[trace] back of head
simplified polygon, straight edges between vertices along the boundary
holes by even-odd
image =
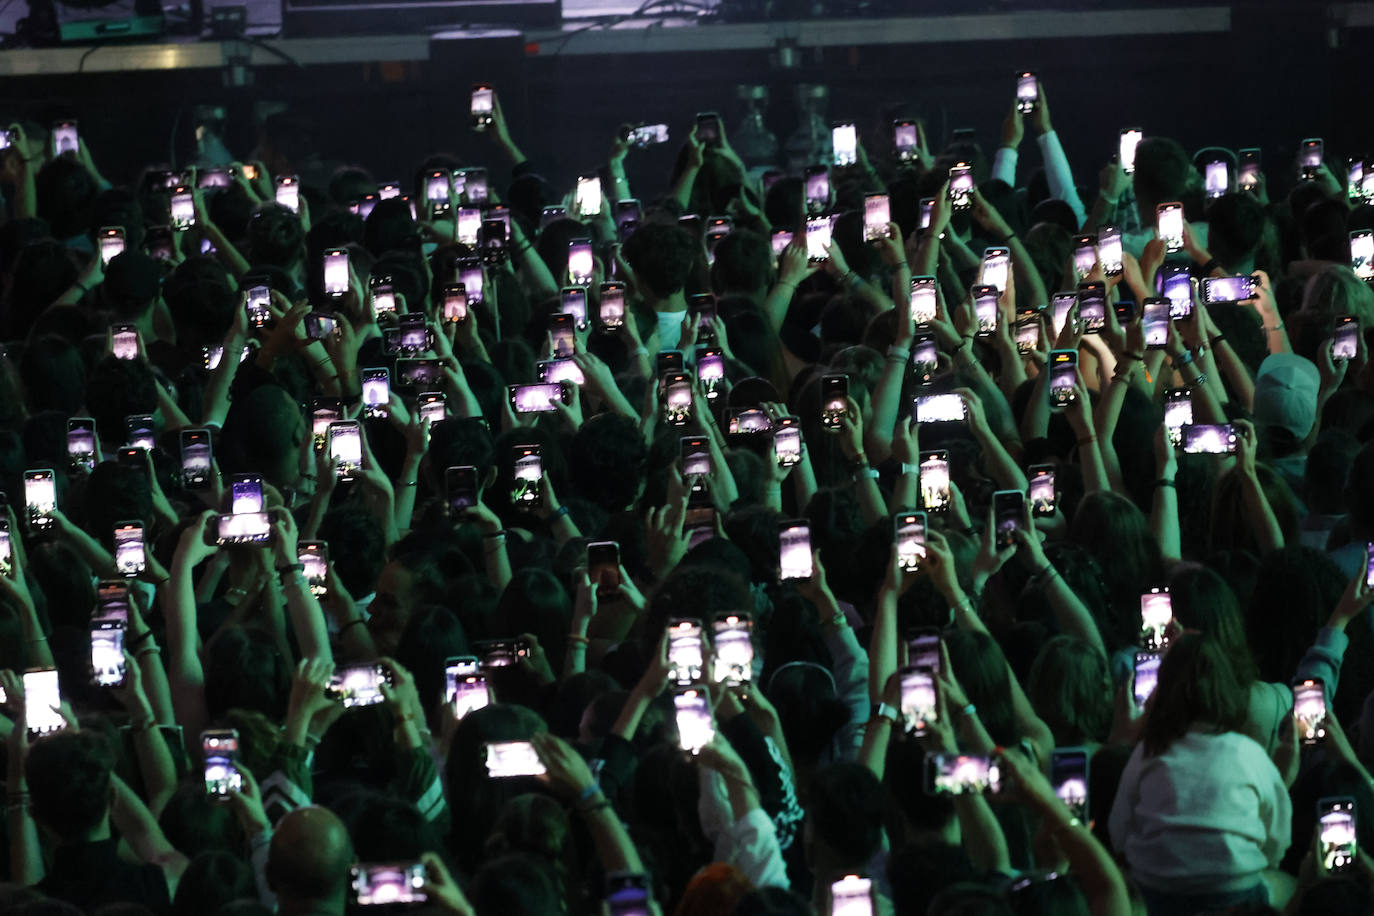
[[[638,495],[643,479],[647,448],[635,421],[618,414],[600,414],[584,422],[574,436],[567,453],[569,473],[578,491],[589,500],[609,511],[618,511],[627,508]]]
[[[1241,264],[1249,262],[1263,241],[1268,220],[1264,208],[1251,193],[1230,193],[1213,200],[1207,209],[1208,243],[1211,253],[1224,265],[1232,269]]]
[[[28,343],[20,360],[19,369],[24,385],[29,409],[35,412],[51,409],[60,411],[69,416],[78,412],[85,401],[86,369],[79,348],[64,338],[54,335],[46,335]]]
[[[1168,582],[1174,618],[1186,629],[1198,631],[1216,640],[1232,660],[1240,681],[1247,684],[1255,678],[1254,664],[1246,641],[1246,626],[1236,596],[1226,581],[1211,568],[1186,562],[1175,567]]]
[[[110,260],[105,270],[105,278],[101,285],[102,300],[117,321],[133,321],[145,316],[159,296],[162,280],[162,267],[160,263],[141,251],[134,249],[127,249]]]
[[[399,250],[418,250],[420,240],[418,231],[407,202],[398,198],[391,198],[377,203],[364,222],[363,239],[364,246],[376,257],[388,251]]]
[[[221,902],[257,896],[251,867],[238,857],[226,851],[210,851],[201,853],[193,858],[179,881],[172,905],[171,916],[195,916],[212,912]]]
[[[227,272],[219,262],[210,257],[199,256],[188,258],[180,263],[163,285],[163,295],[177,327],[179,339],[183,337],[192,345],[207,345],[222,340],[232,323],[240,298]]]
[[[234,399],[224,422],[221,452],[221,462],[226,473],[268,472],[275,468],[288,456],[296,453],[300,435],[304,434],[304,422],[299,406],[284,387],[266,383]]]
[[[486,862],[477,873],[472,884],[472,902],[478,913],[499,913],[503,916],[545,916],[562,911],[564,889],[553,866],[545,858],[527,854],[511,854]]]
[[[113,754],[104,736],[93,731],[64,732],[34,742],[29,752],[28,763],[29,788],[34,818],[66,843],[78,841],[101,824],[109,809]]]
[[[70,156],[61,156],[46,163],[40,170],[35,181],[36,200],[38,216],[48,222],[55,238],[63,240],[86,233],[92,229],[93,207],[98,190],[95,180],[87,169]]]
[[[1356,276],[1352,268],[1344,264],[1325,266],[1309,279],[1303,291],[1301,311],[1332,319],[1343,314],[1354,314],[1358,316],[1363,327],[1374,325],[1374,291]]]
[[[1204,634],[1186,633],[1174,640],[1161,662],[1156,690],[1152,696],[1142,735],[1146,756],[1158,756],[1195,726],[1204,724],[1215,734],[1239,730],[1244,726],[1248,713],[1248,691],[1238,677],[1232,661],[1219,641]]]
[[[1144,214],[1144,207],[1149,207],[1149,222],[1153,222],[1153,208],[1161,203],[1179,201],[1185,195],[1195,175],[1193,164],[1181,145],[1169,138],[1151,136],[1142,140],[1136,150],[1136,169],[1134,179],[1135,194]]]
[[[87,379],[87,406],[101,436],[123,438],[126,416],[155,413],[157,405],[156,381],[147,363],[142,360],[125,360],[109,355],[94,366]]]
[[[655,224],[642,225],[623,245],[624,256],[634,271],[636,282],[656,299],[665,299],[683,290],[689,278],[696,258],[698,245],[689,232],[676,224]]]
[[[1078,745],[1089,741],[1099,743],[1105,741],[1111,725],[1113,689],[1106,658],[1097,650],[1082,640],[1072,636],[1061,635],[1048,640],[1041,648],[1031,668],[1028,690],[1029,699],[1037,713],[1051,729],[1058,745]]]
[[[717,244],[711,269],[712,286],[718,295],[733,291],[752,293],[766,284],[772,274],[773,260],[770,240],[759,233],[748,230],[735,230]]]
[[[846,866],[859,867],[868,862],[880,846],[885,812],[885,794],[880,782],[868,767],[852,762],[834,763],[815,773],[810,783],[807,807],[807,818],[812,840],[823,842],[830,853]]]
[[[283,205],[270,202],[262,205],[253,213],[248,226],[248,257],[253,264],[287,268],[295,264],[303,253],[304,233],[299,217]]]
[[[349,870],[354,858],[353,850],[346,828],[340,819],[327,809],[315,805],[297,809],[287,814],[275,827],[266,864],[266,876],[269,886],[284,904],[337,899],[344,895],[348,886]]]

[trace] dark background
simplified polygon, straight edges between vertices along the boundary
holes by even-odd
[[[1329,29],[1320,3],[1236,4],[1230,33],[1161,35],[1066,41],[999,41],[804,50],[795,69],[774,68],[766,51],[593,57],[527,55],[521,38],[434,42],[431,60],[421,63],[258,68],[250,88],[225,89],[219,70],[7,78],[0,86],[0,113],[43,121],[75,115],[101,169],[115,183],[132,181],[141,164],[185,158],[191,148],[190,105],[223,104],[230,114],[227,142],[237,155],[246,156],[254,143],[253,102],[284,100],[312,126],[317,148],[328,159],[359,162],[380,177],[409,179],[424,152],[443,149],[499,170],[501,163],[484,139],[467,131],[467,92],[477,79],[496,83],[512,132],[541,172],[561,184],[604,161],[611,134],[622,121],[668,122],[676,139],[665,146],[632,154],[628,170],[647,196],[661,186],[696,111],[715,108],[732,128],[742,116],[733,88],[738,82],[764,82],[774,93],[766,120],[782,142],[797,124],[790,88],[799,83],[822,82],[832,89],[826,117],[857,120],[875,157],[882,155],[884,125],[893,114],[923,117],[937,149],[953,127],[974,127],[986,151],[995,149],[1018,69],[1034,69],[1045,85],[1054,121],[1081,184],[1091,183],[1098,168],[1115,152],[1117,131],[1127,125],[1176,138],[1187,146],[1261,147],[1270,178],[1288,173],[1299,139],[1325,136],[1329,164],[1372,151],[1370,84],[1374,77],[1369,51],[1374,29]],[[1022,156],[1029,167],[1038,164],[1029,126]]]

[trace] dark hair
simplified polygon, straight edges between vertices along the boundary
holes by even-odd
[[[842,859],[846,866],[861,867],[876,853],[881,842],[885,812],[885,793],[877,777],[865,766],[851,761],[832,764],[816,772],[810,781],[806,810],[813,837]]]
[[[247,253],[254,267],[262,265],[289,268],[296,264],[303,254],[305,237],[300,218],[285,206],[272,202],[259,205],[249,221],[247,235]]]
[[[64,732],[37,740],[28,751],[28,780],[34,818],[66,842],[75,841],[98,826],[109,810],[113,754],[105,736],[96,731]]]
[[[212,718],[224,715],[232,709],[252,710],[279,721],[284,717],[290,688],[290,669],[271,636],[262,630],[243,626],[231,626],[219,632],[206,648],[205,675],[205,699],[208,713]]]
[[[378,576],[385,563],[385,541],[384,534],[374,515],[363,507],[350,503],[329,509],[320,525],[319,537],[329,544],[331,564],[338,574],[345,588],[353,596],[362,597],[374,591]]]
[[[773,266],[773,258],[770,240],[759,233],[742,229],[731,232],[716,245],[711,273],[712,285],[717,294],[733,291],[753,292],[768,282]]]
[[[517,853],[486,861],[474,876],[471,894],[473,903],[478,912],[508,914],[512,916],[546,916],[560,911],[561,903],[565,898],[565,891],[552,862],[541,856]]]
[[[511,633],[530,633],[535,636],[556,670],[561,667],[565,638],[572,620],[572,600],[562,582],[546,569],[526,568],[515,571],[504,591],[497,608],[497,615],[505,624]]]
[[[220,342],[229,330],[240,302],[240,296],[224,267],[214,258],[206,256],[194,256],[183,261],[166,280],[163,287],[163,296],[178,330],[179,343],[188,343],[194,345],[210,345]]]
[[[1234,268],[1257,252],[1264,237],[1267,221],[1265,209],[1251,193],[1230,193],[1213,200],[1207,208],[1208,233],[1208,247],[1215,258],[1228,268]]]
[[[1062,746],[1104,742],[1110,729],[1113,712],[1113,689],[1106,657],[1096,648],[1073,636],[1061,635],[1052,638],[1042,645],[1031,668],[1027,690],[1032,706],[1053,732],[1057,744]]]
[[[29,342],[20,358],[19,371],[25,388],[26,402],[30,411],[56,410],[68,417],[75,415],[86,402],[86,367],[79,348],[62,337],[48,334]]]
[[[1287,682],[1295,676],[1300,661],[1345,589],[1348,579],[1325,551],[1295,543],[1267,554],[1259,568],[1245,620],[1260,677],[1267,681]],[[1336,694],[1338,707],[1350,703],[1350,711],[1358,716],[1358,704],[1363,702],[1364,693],[1352,689],[1351,678],[1363,666],[1355,665],[1346,668],[1346,689]]]
[[[658,299],[664,299],[684,289],[696,260],[698,244],[689,232],[676,224],[650,224],[639,227],[623,244],[623,255],[634,271],[636,282]]]
[[[1173,615],[1182,627],[1203,633],[1217,640],[1230,658],[1241,683],[1248,687],[1257,678],[1257,670],[1246,640],[1246,626],[1235,593],[1220,575],[1207,567],[1185,562],[1175,567],[1169,581],[1169,586]]]
[[[172,916],[195,916],[211,912],[223,902],[257,895],[252,868],[237,856],[227,851],[205,851],[191,859],[178,884],[171,911]]]
[[[618,414],[601,414],[588,419],[576,432],[567,450],[569,474],[577,492],[597,505],[611,512],[626,509],[637,497],[643,479],[647,448],[636,421]]]
[[[1152,696],[1142,732],[1145,756],[1158,756],[1197,725],[1204,725],[1214,734],[1243,730],[1248,716],[1249,691],[1237,676],[1235,667],[1221,642],[1205,634],[1185,633],[1173,641],[1160,664],[1157,686]]]
[[[1136,165],[1134,185],[1137,200],[1142,208],[1147,207],[1152,210],[1159,203],[1182,200],[1188,190],[1194,176],[1194,168],[1190,159],[1180,144],[1173,139],[1157,136],[1149,136],[1142,140],[1136,148]]]
[[[156,382],[150,367],[143,360],[125,360],[108,355],[94,366],[87,379],[87,405],[100,433],[107,438],[113,433],[122,439],[126,417],[131,415],[152,414],[157,410]]]
[[[49,160],[39,171],[35,180],[37,215],[48,222],[56,239],[65,240],[85,233],[92,229],[93,209],[98,189],[94,178],[87,169],[73,158],[65,155]]]

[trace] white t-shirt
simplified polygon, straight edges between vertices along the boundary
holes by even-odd
[[[678,349],[681,338],[682,323],[689,314],[686,310],[672,312],[656,312],[657,326],[660,351],[673,350]]]
[[[1124,769],[1108,822],[1114,849],[1123,854],[1133,877],[1146,889],[1179,894],[1241,890],[1255,885],[1266,868],[1276,867],[1289,845],[1291,829],[1291,802],[1278,770],[1260,745],[1240,733],[1209,734],[1193,731],[1173,743],[1162,755],[1145,758],[1143,744],[1138,744]]]

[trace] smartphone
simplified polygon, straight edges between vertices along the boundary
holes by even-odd
[[[932,795],[991,794],[999,793],[1002,787],[1000,763],[995,758],[983,755],[970,755],[954,753],[931,753],[926,755],[926,792]]]
[[[970,288],[977,322],[977,336],[991,336],[997,331],[999,317],[998,302],[999,295],[997,287],[986,285],[977,285]]]
[[[1123,252],[1121,240],[1121,232],[1119,228],[1108,226],[1099,227],[1096,242],[1097,260],[1101,263],[1105,276],[1119,276],[1123,270]]]
[[[46,531],[53,526],[53,514],[56,510],[55,474],[51,469],[38,469],[24,471],[25,501],[28,521],[35,531]]]
[[[1029,469],[1029,484],[1028,493],[1033,517],[1052,517],[1056,510],[1055,465],[1032,465]]]
[[[822,165],[813,165],[806,168],[804,175],[804,189],[806,213],[810,216],[823,214],[829,206],[831,193],[829,173],[828,168]]]
[[[479,640],[473,643],[473,650],[479,658],[479,668],[486,669],[508,667],[516,664],[520,658],[529,658],[530,646],[527,640],[520,638],[513,639],[499,639]]]
[[[1126,174],[1133,174],[1135,170],[1135,159],[1136,149],[1144,136],[1140,128],[1127,128],[1120,131],[1118,158],[1119,163]]]
[[[874,916],[875,911],[871,879],[855,875],[848,875],[830,884],[830,905],[825,916]]]
[[[342,703],[345,708],[381,704],[384,700],[380,688],[382,682],[390,683],[389,675],[382,665],[374,663],[346,666],[336,669],[325,691],[326,695]]]
[[[600,285],[600,302],[598,314],[598,318],[603,331],[611,331],[623,327],[626,315],[625,296],[625,287],[623,283],[617,282],[607,282]]]
[[[1030,308],[1020,310],[1015,325],[1015,339],[1018,352],[1023,355],[1039,349],[1041,345],[1042,330],[1039,312]]]
[[[939,630],[934,628],[918,628],[907,636],[909,668],[925,671],[937,676],[941,667],[940,661],[941,639]]]
[[[934,198],[921,198],[919,202],[919,228],[922,230],[928,229],[931,224],[934,205]],[[943,238],[943,232],[940,237]]]
[[[1157,686],[1158,671],[1162,656],[1160,652],[1154,651],[1136,651],[1134,655],[1132,685],[1132,692],[1136,707],[1142,710]]]
[[[1082,747],[1067,747],[1053,749],[1050,764],[1050,781],[1056,795],[1083,824],[1089,823],[1088,804],[1088,779],[1089,757],[1087,749]]]
[[[1356,860],[1357,848],[1357,835],[1354,797],[1322,797],[1318,803],[1318,815],[1320,854],[1323,867],[1329,872],[1340,873],[1349,870]]]
[[[278,204],[285,207],[294,213],[299,213],[299,179],[295,176],[279,176],[275,182],[275,199]]]
[[[974,182],[970,166],[966,163],[961,162],[950,168],[948,197],[954,210],[966,210],[972,207],[971,193],[974,186]]]
[[[697,139],[709,147],[720,147],[722,140],[722,131],[720,117],[716,112],[703,112],[696,115],[696,123]]]
[[[886,194],[867,194],[864,201],[864,238],[866,242],[870,242],[890,237],[889,224],[891,220],[890,211],[890,197]]]
[[[77,154],[79,150],[79,137],[77,123],[74,119],[55,122],[51,127],[51,140],[52,156],[55,158],[67,153]]]
[[[428,899],[422,889],[427,880],[426,868],[422,862],[404,863],[361,863],[350,866],[350,883],[356,905],[361,906],[377,905],[387,907],[423,903]]]
[[[388,366],[363,368],[360,372],[364,415],[369,418],[386,418],[390,413],[391,380]]]
[[[264,510],[264,498],[262,477],[255,475],[236,475],[231,481],[231,513],[236,514],[260,512]]]
[[[66,447],[70,467],[79,468],[89,472],[93,470],[95,465],[96,445],[95,421],[88,417],[72,417],[67,424]]]
[[[499,741],[485,744],[487,773],[489,778],[507,778],[540,776],[546,773],[546,767],[529,741]]]
[[[1027,71],[1017,74],[1016,103],[1017,110],[1023,114],[1028,114],[1035,110],[1039,100],[1038,87],[1038,81],[1034,73]]]
[[[13,570],[13,555],[10,529],[8,519],[0,517],[0,575],[7,576],[12,576]]]
[[[478,659],[472,656],[448,658],[445,663],[445,698],[456,720],[460,721],[470,713],[487,706],[492,702],[491,693],[486,676],[478,670]]]
[[[648,876],[642,873],[614,872],[606,875],[606,890],[603,902],[605,916],[651,916],[651,896]]]
[[[937,313],[937,303],[936,280],[935,276],[916,276],[911,279],[910,286],[910,309],[912,320],[916,325],[926,324],[934,320]]]
[[[601,212],[602,192],[601,178],[596,175],[584,175],[577,178],[575,194],[575,211],[580,218],[600,216]]]
[[[1076,291],[1060,291],[1052,294],[1050,307],[1051,329],[1052,336],[1057,337],[1062,332],[1077,301],[1078,296]]]
[[[679,747],[693,756],[701,751],[715,736],[715,727],[709,697],[704,689],[689,686],[681,688],[675,692],[673,696],[675,715],[679,736]]]
[[[343,478],[352,477],[362,466],[361,428],[359,422],[339,420],[328,423],[326,429],[326,441],[330,460],[335,469],[336,476]]]
[[[1238,302],[1252,299],[1257,296],[1259,285],[1258,279],[1252,276],[1207,277],[1201,281],[1202,301],[1207,304],[1223,302]]]
[[[89,631],[90,647],[91,681],[95,686],[106,688],[123,686],[127,675],[124,653],[126,626],[126,620],[110,618],[103,619],[92,618]]]
[[[1237,185],[1241,191],[1253,191],[1258,187],[1260,176],[1261,152],[1258,148],[1246,148],[1238,151],[1238,164]]]
[[[330,424],[343,419],[343,408],[340,399],[316,397],[312,398],[310,415],[312,428],[312,436],[314,451],[319,452],[325,451]]]
[[[980,274],[980,284],[994,288],[1000,293],[1008,289],[1008,276],[1010,268],[1010,253],[1008,248],[1002,247],[991,247],[985,249]]]
[[[665,374],[661,379],[662,418],[664,422],[674,426],[684,426],[691,422],[693,417],[692,402],[692,380],[690,375],[680,372]]]
[[[898,162],[903,163],[910,162],[917,158],[919,146],[917,122],[910,120],[893,120],[893,140]]]
[[[918,423],[947,422],[960,422],[966,419],[966,405],[961,396],[957,394],[938,394],[936,395],[922,395],[915,398],[915,416]]]
[[[794,234],[791,230],[783,229],[773,229],[770,237],[771,245],[771,249],[775,259],[779,258],[787,247],[792,244]]]
[[[712,622],[713,667],[712,678],[714,682],[734,686],[752,682],[754,654],[752,639],[752,619],[747,615],[739,612],[719,616]]]
[[[1081,322],[1084,333],[1094,334],[1099,333],[1106,327],[1107,294],[1105,284],[1098,282],[1085,282],[1079,284],[1077,292],[1078,317]]]
[[[1076,386],[1078,378],[1077,357],[1077,350],[1052,350],[1049,356],[1048,391],[1051,409],[1063,409],[1077,399]]]
[[[1306,745],[1316,744],[1325,738],[1327,710],[1323,681],[1317,679],[1307,678],[1293,683],[1294,713],[1299,731],[1299,739]]]
[[[568,244],[568,266],[567,270],[568,286],[587,286],[594,280],[594,261],[591,241],[587,239],[571,239]]]
[[[27,671],[22,675],[27,729],[30,734],[41,735],[58,731],[65,727],[65,722],[57,709],[62,703],[57,669],[38,669]]]
[[[668,623],[668,641],[669,679],[678,684],[689,684],[701,679],[704,666],[704,656],[702,642],[703,627],[700,620],[692,618],[675,618]]]
[[[555,410],[554,401],[566,404],[570,401],[570,388],[566,387],[566,383],[546,383],[539,384],[508,386],[507,391],[509,402],[516,413],[551,412]]]
[[[470,97],[470,111],[473,130],[484,131],[494,123],[494,109],[495,105],[494,90],[490,84],[480,83],[473,85]]]
[[[1374,231],[1368,230],[1362,230],[1349,233],[1349,242],[1351,266],[1357,276],[1367,282],[1374,282]]]
[[[1307,138],[1302,141],[1299,153],[1299,166],[1305,168],[1318,168],[1322,165],[1324,158],[1324,144],[1322,138]]]
[[[1140,645],[1142,649],[1156,651],[1161,650],[1168,641],[1168,629],[1173,620],[1171,598],[1167,587],[1157,587],[1141,594],[1140,601],[1141,624],[1140,629]]]
[[[832,233],[832,216],[813,216],[806,219],[806,243],[808,258],[811,263],[822,263],[829,258],[828,249],[831,243]]]
[[[1095,237],[1091,235],[1079,235],[1074,238],[1074,248],[1073,261],[1076,280],[1082,282],[1090,275],[1097,261],[1097,250]]]
[[[1182,446],[1185,454],[1234,455],[1237,450],[1237,437],[1233,426],[1229,424],[1190,424],[1182,427]]]
[[[446,469],[444,476],[445,495],[448,514],[455,517],[468,510],[475,508],[479,500],[479,489],[477,472],[475,466],[451,466]]]
[[[696,359],[697,380],[708,401],[714,402],[723,394],[722,385],[725,375],[724,351],[718,347],[697,346],[695,355]]]
[[[1350,314],[1337,316],[1333,334],[1332,353],[1333,359],[1343,361],[1353,359],[1357,357],[1360,328],[1357,316]]]
[[[828,429],[839,429],[847,413],[848,379],[845,374],[824,375],[821,382],[822,396],[822,426]]]
[[[801,461],[801,432],[798,426],[784,426],[773,430],[773,446],[774,458],[779,467],[792,467]]]
[[[1160,287],[1161,295],[1170,301],[1170,318],[1174,320],[1188,319],[1193,314],[1193,282],[1188,264],[1166,264],[1161,268],[1160,279]]]
[[[858,160],[858,142],[856,126],[853,122],[836,123],[832,129],[832,165],[839,167],[849,166],[856,164]]]
[[[920,459],[918,477],[922,508],[929,513],[943,513],[949,509],[951,497],[948,452],[944,450],[923,451]]]
[[[204,772],[205,785],[207,794],[219,800],[226,800],[231,792],[242,789],[242,777],[236,766],[239,753],[239,735],[235,729],[223,730],[206,730],[201,733],[201,744],[205,767]]]
[[[919,385],[927,385],[931,383],[938,368],[939,353],[937,344],[933,336],[929,334],[920,334],[915,337],[912,346],[911,364],[914,381]]]
[[[897,548],[899,569],[908,572],[917,572],[925,561],[926,549],[927,517],[925,512],[899,512],[893,518],[894,538]]]
[[[206,541],[220,546],[231,545],[261,545],[269,543],[272,539],[271,518],[267,511],[253,513],[225,514],[217,517],[211,527],[207,528]]]
[[[1170,253],[1181,251],[1184,246],[1184,224],[1182,204],[1176,202],[1160,203],[1156,209],[1157,215],[1156,236],[1165,243],[1166,251]]]
[[[1152,350],[1163,349],[1167,346],[1171,304],[1167,298],[1159,297],[1151,297],[1144,301],[1142,312],[1142,324],[1145,347]]]
[[[484,301],[484,281],[485,275],[480,259],[474,258],[462,258],[455,261],[456,277],[456,282],[463,287],[466,295],[468,308],[479,305]]]
[[[1175,448],[1181,446],[1183,437],[1183,428],[1192,424],[1193,418],[1191,390],[1185,387],[1167,389],[1165,394],[1164,423],[1171,442]]]
[[[781,580],[796,579],[811,579],[813,570],[809,528],[809,524],[803,520],[790,520],[779,523],[779,568]]]
[[[620,551],[618,541],[599,541],[587,544],[587,566],[589,579],[592,584],[599,586],[602,593],[608,593],[619,589],[623,583],[620,571]]]
[[[715,333],[712,323],[717,316],[715,296],[709,294],[695,294],[688,297],[688,307],[689,315],[694,316],[698,343],[703,344],[710,344],[715,342]]]
[[[1024,529],[1024,515],[1025,494],[1018,490],[1004,490],[993,493],[993,510],[996,539],[998,543],[1004,546],[1010,546],[1015,543],[1014,532]]]
[[[146,570],[146,551],[144,539],[144,527],[141,521],[116,522],[113,531],[113,538],[116,572],[126,578],[136,578]]]
[[[172,229],[168,226],[149,226],[145,233],[144,242],[145,252],[151,257],[157,260],[171,260],[174,255],[174,249],[172,237]]]
[[[337,299],[346,295],[349,290],[349,255],[347,249],[335,248],[326,251],[323,257],[324,291],[328,297]],[[390,311],[395,311],[394,300]]]
[[[1205,194],[1208,199],[1213,199],[1226,195],[1230,190],[1230,172],[1229,163],[1223,159],[1216,159],[1206,162],[1203,169]]]
[[[102,263],[102,267],[107,268],[111,260],[125,250],[125,235],[122,227],[102,227],[98,232],[99,251]]]

